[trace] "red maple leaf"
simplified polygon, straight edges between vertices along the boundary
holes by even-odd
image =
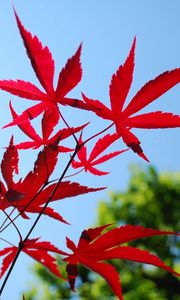
[[[125,109],[124,104],[131,86],[133,78],[134,65],[135,45],[136,40],[134,39],[130,52],[124,64],[119,67],[117,71],[112,77],[111,83],[109,89],[111,109],[98,100],[93,100],[82,94],[84,100],[90,110],[97,114],[101,118],[113,121],[116,127],[116,132],[131,149],[144,159],[148,161],[140,145],[140,140],[131,132],[131,128],[157,129],[155,128],[167,128],[180,127],[180,116],[160,111],[141,114],[137,116],[132,116],[158,98],[178,83],[180,82],[180,68],[165,72],[148,82],[137,92]]]
[[[33,140],[33,141],[22,142],[14,146],[18,149],[28,149],[32,148],[36,149],[42,146],[46,146],[54,144],[57,141],[61,141],[84,129],[84,127],[88,125],[88,123],[84,124],[84,125],[73,128],[74,127],[60,129],[53,137],[50,137],[51,134],[54,127],[53,124],[57,125],[56,124],[56,120],[54,119],[55,113],[51,114],[50,111],[46,111],[42,120],[42,137],[39,136],[35,130],[31,123],[28,119],[24,122],[18,125],[18,126],[29,138]],[[61,145],[59,147],[58,145],[59,151],[60,152],[68,152],[74,150],[74,149],[66,147],[65,147]],[[13,119],[17,119],[18,115],[17,114],[13,108],[11,102],[10,104],[10,108]]]
[[[77,246],[67,237],[67,246],[73,253],[62,259],[67,262],[67,269],[68,279],[71,289],[75,290],[75,280],[78,274],[77,264],[81,264],[104,277],[114,293],[120,300],[123,300],[123,296],[122,291],[119,274],[117,272],[114,267],[102,261],[112,259],[117,259],[130,260],[136,262],[144,263],[156,266],[170,272],[175,275],[180,276],[180,274],[168,266],[157,256],[145,250],[141,250],[137,248],[129,246],[121,246],[121,244],[129,242],[136,239],[160,235],[177,234],[169,231],[163,231],[147,228],[140,226],[125,225],[111,230],[103,234],[102,231],[110,225],[105,225],[100,227],[87,229],[82,232],[79,242]]]
[[[40,83],[45,91],[42,91],[32,83],[21,80],[0,80],[0,89],[4,90],[14,95],[31,100],[37,100],[41,102],[27,109],[13,121],[4,127],[6,127],[21,123],[29,119],[33,119],[43,112],[49,116],[51,114],[51,120],[54,119],[53,127],[57,124],[59,117],[58,104],[69,105],[76,107],[82,108],[87,106],[81,100],[77,100],[65,97],[80,81],[82,76],[82,72],[80,60],[81,48],[81,44],[73,56],[69,58],[65,66],[59,74],[59,77],[56,90],[53,86],[54,72],[54,61],[51,53],[47,46],[43,47],[37,36],[32,36],[32,34],[25,29],[15,11],[16,21],[29,58],[34,71]]]
[[[119,138],[117,134],[108,134],[98,140],[92,150],[90,156],[89,154],[89,158],[87,158],[87,149],[85,145],[82,146],[80,150],[77,154],[79,161],[73,160],[72,163],[72,167],[75,168],[83,168],[86,172],[88,171],[93,174],[99,176],[109,174],[109,172],[107,172],[101,171],[95,168],[94,166],[102,163],[128,150],[123,150],[117,151],[101,156],[100,158],[96,158],[104,151],[114,142]],[[82,138],[83,137],[80,137],[79,144],[83,144]]]
[[[73,197],[87,193],[99,191],[105,189],[105,187],[95,188],[84,186],[76,182],[65,181],[60,183],[56,191],[51,199],[51,201],[61,200],[66,198]],[[45,203],[52,193],[56,186],[56,183],[50,185],[39,194],[34,203],[37,205],[41,205]],[[32,211],[33,209],[33,204],[32,206]]]
[[[17,150],[13,144],[13,139],[12,137],[10,143],[5,152],[1,164],[1,169],[2,175],[7,186],[7,189],[1,181],[0,200],[0,208],[4,210],[9,207],[12,206],[16,208],[21,211],[24,218],[27,218],[26,212],[28,212],[28,207],[19,209],[18,206],[21,202],[28,204],[36,195],[43,185],[47,182],[55,167],[57,162],[58,156],[59,151],[56,144],[46,147],[40,152],[39,151],[38,157],[34,165],[34,170],[29,172],[23,180],[21,179],[16,183],[14,179],[14,174],[18,172],[18,163],[19,159]],[[53,215],[54,210],[47,208],[43,213],[53,217],[55,217],[62,221],[64,221],[62,217],[56,213],[57,214]],[[39,208],[34,206],[34,213],[39,212]]]
[[[51,252],[57,253],[61,255],[66,255],[67,253],[60,250],[52,244],[50,242],[44,241],[39,241],[39,237],[35,239],[27,240],[23,243],[22,250],[25,253],[40,263],[47,268],[51,272],[58,277],[65,280],[65,279],[60,272],[56,263],[56,258],[52,256],[52,255],[48,253]],[[2,262],[2,266],[0,270],[0,279],[8,269],[13,261],[17,253],[19,247],[13,246],[12,247],[8,247],[3,249],[4,250],[0,250],[0,256],[4,257]]]
[[[27,213],[41,213],[43,206],[48,201],[51,196],[51,201],[60,200],[69,197],[73,197],[79,195],[104,189],[104,187],[100,188],[94,188],[83,186],[78,183],[69,181],[59,183],[57,190],[56,187],[57,183],[50,184],[40,192],[40,190],[48,180],[54,169],[57,162],[59,150],[56,143],[45,147],[39,154],[34,166],[34,170],[29,172],[24,179],[20,179],[17,183],[14,179],[14,173],[18,171],[18,152],[13,143],[13,138],[12,138],[8,147],[4,154],[1,166],[2,175],[7,186],[7,189],[1,181],[0,198],[0,209],[4,210],[11,206],[16,208],[24,218],[28,218]],[[67,223],[60,214],[56,212],[50,207],[46,207],[43,211],[43,214],[63,222]],[[52,193],[56,188],[56,191],[52,197]]]

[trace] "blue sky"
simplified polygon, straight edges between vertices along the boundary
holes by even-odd
[[[52,53],[56,64],[56,80],[60,69],[64,66],[65,62],[76,50],[79,44],[83,41],[82,62],[84,76],[81,83],[72,91],[71,96],[81,97],[81,90],[90,97],[102,100],[105,104],[109,105],[108,93],[111,76],[124,61],[127,56],[135,35],[137,40],[134,81],[128,97],[128,101],[143,84],[166,70],[170,70],[179,66],[180,40],[179,32],[180,24],[179,14],[180,10],[180,1],[159,0],[143,1],[118,0],[64,1],[52,0],[29,1],[15,0],[14,5],[25,27],[40,38],[43,44],[48,46]],[[98,199],[107,199],[109,191],[122,189],[126,186],[129,176],[128,166],[134,162],[146,166],[143,161],[130,151],[106,164],[102,169],[113,171],[107,176],[98,178],[83,174],[72,180],[92,186],[107,186],[107,190],[89,195],[63,201],[53,205],[73,226],[59,224],[45,217],[39,224],[32,237],[40,236],[44,239],[49,239],[64,250],[66,234],[76,241],[81,231],[95,222]],[[0,3],[0,79],[23,79],[39,85],[25,52],[14,18],[11,1],[7,0]],[[170,129],[168,130],[140,130],[134,131],[142,142],[142,146],[151,163],[157,167],[159,171],[179,171],[180,135],[180,129]],[[13,272],[1,300],[19,299],[19,294],[33,279],[30,274],[30,265],[33,261],[22,254]],[[159,110],[180,114],[180,87],[176,86],[148,107],[148,111]],[[33,103],[12,96],[4,92],[0,92],[0,127],[11,120],[8,105],[9,99],[13,100],[13,104],[18,113]],[[102,127],[104,123],[98,120],[96,116],[82,112],[74,112],[71,108],[64,112],[73,126],[91,120],[90,130],[94,132]],[[15,128],[1,130],[1,147],[7,146],[10,136],[14,134],[16,142],[25,140],[25,136]],[[22,177],[26,170],[32,169],[32,164],[35,158],[35,153],[20,152]],[[18,221],[19,226],[23,228],[23,235],[27,232],[31,221],[24,222]],[[14,242],[18,240],[15,231],[8,231],[5,236]],[[113,149],[121,149],[125,146],[121,143],[117,143]],[[26,157],[25,163],[21,161]],[[38,126],[38,120],[34,123]]]

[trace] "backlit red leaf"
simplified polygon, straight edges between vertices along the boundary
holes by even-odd
[[[102,232],[103,231],[112,224],[108,224],[106,225],[101,226],[94,228],[90,228],[86,230],[83,231],[80,237],[78,245],[78,249],[82,248],[86,246],[91,242],[97,238],[99,237],[99,236]]]
[[[7,248],[6,248],[2,250],[0,250],[0,256],[4,256],[5,255],[4,259],[3,257],[2,265],[0,271],[0,278],[2,278],[2,277],[7,270],[10,266],[12,262],[15,257],[17,250],[17,248],[15,247],[9,247]]]
[[[73,251],[77,251],[75,250],[77,249],[73,241],[67,237],[66,238],[66,244],[69,249]]]
[[[148,264],[158,267],[167,271],[175,275],[179,276],[179,273],[178,273],[174,270],[168,266],[157,256],[145,250],[141,250],[133,247],[127,246],[122,247],[121,245],[121,247],[117,247],[109,250],[104,253],[102,253],[102,258],[100,259],[107,259],[107,260],[116,258],[134,261],[137,262]]]
[[[125,152],[129,150],[130,149],[124,149],[126,150],[121,150],[110,153],[103,156],[93,161],[93,163],[94,165],[102,163],[107,161],[116,156]]]
[[[54,62],[51,54],[48,48],[49,47],[43,47],[37,36],[32,36],[31,33],[26,30],[22,24],[15,11],[15,15],[17,23],[22,39],[33,68],[35,72],[37,77],[47,93],[47,94],[52,95],[54,95],[53,83],[54,71]]]
[[[68,197],[72,197],[83,194],[91,192],[94,192],[99,191],[105,189],[105,187],[98,188],[94,188],[81,185],[79,183],[67,181],[68,182],[61,182],[57,191],[54,195],[52,199],[53,201],[55,200],[62,199]]]
[[[158,128],[170,128],[179,127],[180,125],[180,116],[178,115],[173,115],[172,113],[168,113],[159,111],[155,112],[154,112],[142,114],[134,117],[128,118],[127,125],[131,127],[138,128],[147,128],[151,129]]]
[[[93,249],[97,251],[103,250],[104,249],[108,249],[118,245],[124,243],[135,240],[136,239],[154,236],[159,235],[171,235],[176,233],[169,231],[162,231],[154,229],[149,228],[145,228],[141,226],[125,225],[120,227],[119,227],[107,232],[102,235],[95,241],[90,245],[89,246],[89,250],[93,251]]]
[[[105,189],[105,187],[97,188],[93,188],[85,186],[80,185],[79,183],[67,181],[68,182],[61,182],[52,197],[51,200],[52,201],[60,200],[65,198],[72,197],[86,193],[99,191]],[[34,203],[38,205],[41,205],[46,202],[56,187],[57,184],[56,183],[49,186],[41,192],[39,196],[36,199]]]
[[[104,136],[98,140],[93,148],[93,149],[89,157],[90,162],[91,161],[93,160],[98,156],[105,150],[113,143],[118,139],[118,135],[116,134],[111,134],[113,135],[108,134]]]
[[[40,249],[56,253],[62,255],[67,255],[67,253],[63,251],[62,251],[58,248],[48,241],[40,241],[39,238],[34,239],[26,240],[25,245],[26,247],[31,249],[32,248],[33,250],[34,246],[37,250]],[[35,246],[34,244],[35,242]]]
[[[27,207],[26,211],[29,213],[40,213],[43,209],[43,214],[48,216],[49,217],[50,217],[66,224],[69,224],[62,216],[51,208],[50,207],[46,207],[44,210],[43,207],[30,205],[31,206]]]
[[[39,242],[38,239],[33,239],[35,240],[27,240],[24,245],[23,248],[23,252],[24,252],[39,262],[47,268],[51,272],[55,275],[63,279],[65,279],[64,278],[58,269],[57,263],[55,257],[54,257],[47,252],[55,250],[57,252],[58,249],[50,243],[48,242]],[[61,251],[58,252],[61,253]]]
[[[18,125],[19,127],[27,136],[36,141],[40,141],[41,140],[39,136],[36,132],[32,125],[31,124],[28,118],[26,121]],[[11,101],[9,104],[11,112],[13,119],[15,119],[19,116],[18,115],[15,111],[11,103]]]
[[[23,252],[24,252],[30,256],[34,259],[41,263],[41,264],[47,268],[48,268],[48,270],[58,277],[64,279],[64,278],[59,271],[56,263],[56,259],[45,251],[41,250],[37,251],[35,251],[34,247],[32,250],[25,248],[24,247]]]
[[[13,136],[10,141],[10,143],[4,154],[1,164],[1,171],[4,179],[7,184],[8,188],[13,188],[14,184],[14,180],[13,179],[14,173],[18,174],[18,160],[19,162],[18,152],[16,148],[14,147],[13,142]]]
[[[100,170],[90,165],[89,165],[87,169],[90,173],[94,175],[101,176],[109,174],[109,172],[103,171]]]
[[[55,144],[54,147],[49,146],[44,148],[43,150],[39,152],[38,157],[34,165],[34,170],[29,172],[27,176],[25,178],[22,183],[23,190],[26,191],[30,188],[28,187],[31,186],[31,192],[37,192],[42,185],[47,181],[49,177],[52,173],[56,165],[58,157],[58,153],[59,153],[58,149]],[[32,184],[33,181],[33,186]]]
[[[72,132],[74,134],[84,129],[89,123],[86,123],[80,126],[67,128],[60,129],[53,137],[49,139],[49,143],[53,143],[58,139],[62,140],[72,136]]]
[[[109,265],[110,264],[95,261],[87,257],[81,257],[79,260],[80,263],[84,265],[84,266],[101,275],[107,282],[116,296],[121,300],[125,299],[123,298],[121,286],[119,274],[118,273],[113,266]]]
[[[112,111],[101,102],[98,100],[94,100],[89,98],[83,93],[82,92],[82,96],[85,103],[87,104],[88,110],[90,110],[97,114],[100,117],[104,119],[111,120],[113,119],[112,115]]]
[[[64,97],[63,101],[61,103],[62,105],[66,105],[76,108],[86,110],[90,110],[90,108],[87,104],[86,106],[86,103],[81,100],[73,98],[70,98]]]
[[[129,55],[126,60],[124,64],[120,66],[116,73],[112,76],[109,93],[110,94],[111,106],[113,113],[118,115],[120,111],[122,111],[124,103],[130,89],[133,77],[134,63],[135,47],[136,39],[134,39]]]
[[[75,292],[75,281],[78,274],[78,272],[77,265],[75,264],[67,264],[66,269],[68,277],[68,280],[71,290]]]
[[[154,79],[146,83],[137,93],[133,98],[127,107],[124,111],[124,115],[128,116],[133,114],[140,110],[146,106],[150,103],[158,98],[178,83],[180,82],[180,68],[175,69],[170,71],[167,71],[161,74]]]
[[[126,243],[135,239],[149,237],[159,235],[180,235],[173,232],[157,230],[140,226],[125,225],[111,230],[103,234],[102,231],[112,224],[108,224],[100,227],[87,229],[83,231],[79,240],[77,248],[71,240],[68,244],[68,247],[72,250],[73,254],[69,254],[63,260],[68,263],[67,267],[68,279],[71,289],[74,290],[75,280],[77,276],[77,265],[81,264],[102,276],[107,282],[118,299],[123,300],[120,280],[119,276],[114,267],[101,261],[115,259],[121,259],[153,265],[170,272],[175,275],[180,276],[180,274],[165,264],[160,258],[146,250],[142,250],[129,246],[119,246],[123,243]]]
[[[3,128],[6,128],[11,126],[18,125],[21,123],[26,122],[33,119],[42,113],[48,106],[48,102],[44,102],[46,101],[39,103],[27,109],[17,117],[11,122],[4,126]]]
[[[41,143],[36,141],[31,141],[33,142],[23,142],[16,145],[15,144],[16,149],[22,150],[23,148],[23,150],[30,149],[35,149],[39,148],[42,144]]]
[[[82,135],[81,133],[78,143],[79,141],[79,145],[81,145],[81,147],[77,154],[77,156],[81,162],[82,164],[87,162],[87,147],[84,145],[82,145],[83,141],[82,140]]]
[[[89,110],[93,111],[95,113],[100,117],[111,121],[115,124],[117,133],[130,148],[141,157],[147,161],[148,161],[140,145],[140,142],[136,136],[129,131],[134,127],[150,129],[151,128],[159,128],[180,127],[180,121],[179,123],[180,116],[174,116],[169,113],[163,114],[159,112],[151,113],[133,117],[129,117],[143,108],[162,95],[178,83],[180,82],[180,68],[165,72],[154,79],[146,83],[132,99],[129,103],[127,107],[123,110],[124,103],[128,94],[133,78],[135,43],[135,39],[134,41],[131,50],[124,64],[120,66],[117,72],[113,75],[109,90],[110,96],[111,110],[101,102],[98,100],[94,100],[90,99],[83,94],[82,95],[84,101],[87,105]]]
[[[27,240],[23,243],[22,247],[22,251],[27,254],[31,257],[36,260],[44,266],[51,272],[55,275],[65,280],[65,279],[62,275],[58,269],[57,263],[56,258],[47,252],[52,252],[57,253],[61,255],[67,255],[67,253],[63,251],[59,250],[59,249],[49,242],[43,241],[39,241],[39,237],[35,239]],[[18,250],[18,247],[14,246],[3,249],[3,250],[0,251],[0,256],[5,256],[3,259],[2,266],[0,272],[0,278],[2,277],[13,261]]]
[[[72,167],[75,168],[83,168],[86,172],[88,171],[93,174],[99,176],[105,175],[109,173],[110,172],[105,172],[98,169],[94,167],[96,165],[104,162],[126,151],[127,150],[116,151],[112,153],[110,153],[99,158],[95,159],[97,157],[104,151],[114,142],[119,138],[117,134],[108,134],[98,140],[93,148],[89,157],[88,159],[87,156],[87,149],[85,145],[84,144],[78,152],[77,155],[80,161],[73,160],[72,163]],[[79,142],[80,146],[81,145],[83,144],[82,137],[80,137]]]
[[[68,60],[65,66],[61,71],[59,75],[58,83],[56,91],[56,97],[58,100],[60,102],[66,94],[74,88],[80,81],[82,76],[82,72],[80,60],[81,49],[82,45],[80,45],[78,49],[74,55],[70,58]]]
[[[42,134],[44,143],[46,143],[49,137],[53,131],[54,128],[57,124],[59,120],[60,116],[59,111],[56,105],[52,104],[44,113],[42,121]]]
[[[0,89],[1,89],[12,94],[26,99],[35,100],[42,100],[42,101],[46,100],[47,96],[42,92],[34,85],[32,83],[21,80],[0,80]]]
[[[139,140],[130,130],[125,127],[120,127],[118,122],[116,126],[118,134],[120,135],[127,146],[129,147],[136,153],[141,157],[148,162],[149,162],[148,158],[147,158],[142,149],[140,145],[140,141]]]

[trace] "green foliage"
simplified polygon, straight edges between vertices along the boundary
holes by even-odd
[[[126,191],[118,193],[111,192],[109,201],[101,201],[98,210],[98,225],[110,223],[115,223],[116,226],[124,224],[140,225],[157,229],[178,231],[180,228],[180,220],[179,216],[180,206],[180,174],[174,174],[170,173],[164,174],[159,174],[152,166],[144,170],[134,165],[131,169],[131,178]],[[127,262],[113,261],[113,263],[119,272],[122,284],[124,297],[127,300],[179,300],[180,288],[179,280],[167,272],[158,269],[154,267],[126,261]],[[34,268],[34,272],[38,278],[38,288],[34,287],[26,293],[26,300],[54,300],[73,299],[73,295],[67,287],[67,284],[56,278],[41,266],[36,264]],[[79,297],[75,299],[88,300],[111,300],[115,299],[110,289],[103,278],[86,269],[81,266],[77,287]],[[162,236],[140,240],[131,243],[131,245],[143,249],[147,249],[153,252],[157,248],[157,254],[169,265],[176,269],[180,268],[178,264],[179,247],[177,237],[171,236],[167,238]],[[60,259],[59,264],[61,271],[64,267]]]

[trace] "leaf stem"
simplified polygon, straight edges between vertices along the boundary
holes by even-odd
[[[105,132],[112,127],[115,123],[114,122],[112,123],[104,129],[97,133],[85,140],[82,144],[84,145],[85,144],[96,137]]]
[[[10,220],[11,224],[13,224],[13,225],[17,232],[19,236],[21,242],[22,240],[22,236],[17,226],[11,218],[10,215],[9,215],[4,211],[3,211],[7,218],[8,219]]]
[[[69,130],[70,130],[71,134],[73,137],[77,145],[79,143],[77,138],[75,134],[65,119],[60,111],[59,112],[61,117],[63,121]]]
[[[49,183],[50,182],[46,182],[36,194],[23,208],[22,211],[21,211],[11,220],[14,221],[21,215],[22,215],[22,214],[33,202],[36,198],[37,197],[38,197],[41,192]],[[8,226],[12,224],[12,222],[10,222],[0,230],[0,233],[2,233]]]
[[[5,242],[14,247],[14,245],[5,239],[1,237],[0,236],[0,240],[1,240]]]
[[[0,232],[1,234],[1,230],[7,221],[8,219],[8,218],[7,216],[1,225],[0,228]],[[13,208],[9,215],[9,218],[11,216],[15,209],[16,208]]]

